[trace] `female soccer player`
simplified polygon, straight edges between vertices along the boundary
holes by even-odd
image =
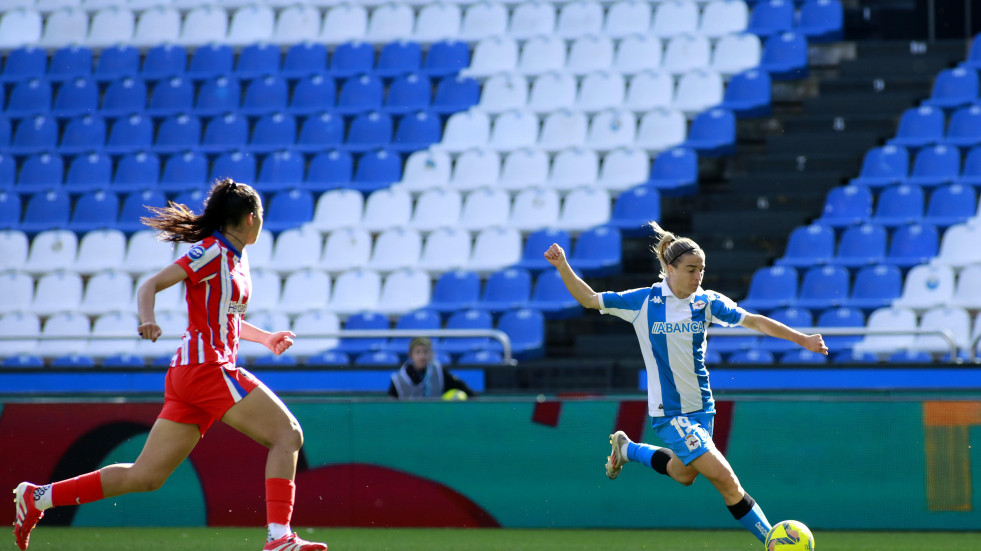
[[[705,476],[718,490],[732,515],[763,543],[771,527],[760,507],[743,489],[727,460],[713,443],[714,401],[708,382],[708,373],[704,364],[706,327],[712,322],[728,325],[741,325],[774,337],[786,339],[814,352],[828,354],[821,334],[805,335],[767,317],[746,312],[725,296],[701,288],[705,265],[705,253],[692,239],[676,237],[651,221],[650,226],[660,238],[654,250],[660,262],[662,280],[650,287],[626,291],[597,293],[573,272],[561,247],[554,243],[543,255],[557,270],[572,295],[582,306],[619,317],[633,324],[648,372],[648,401],[653,430],[668,446],[660,447],[631,441],[622,430],[611,435],[612,452],[606,464],[607,477],[615,479],[626,462],[639,462],[687,486],[693,483],[698,474]]]
[[[111,465],[77,477],[41,486],[22,481],[15,490],[16,518],[14,532],[19,549],[27,549],[30,533],[46,509],[57,506],[81,504],[129,493],[157,490],[184,460],[214,421],[220,420],[269,448],[265,474],[268,537],[264,550],[287,551],[320,551],[328,548],[325,544],[304,541],[289,529],[295,493],[294,481],[298,452],[303,442],[302,428],[281,400],[249,372],[235,366],[240,338],[262,344],[279,356],[292,345],[293,332],[285,331],[269,333],[242,320],[252,288],[245,246],[255,243],[262,227],[263,208],[258,193],[247,185],[226,178],[212,185],[202,215],[196,215],[184,205],[173,204],[163,209],[154,209],[155,217],[142,219],[145,224],[160,231],[163,240],[195,244],[182,257],[147,280],[138,290],[139,337],[155,342],[163,333],[155,321],[154,306],[156,292],[185,281],[189,324],[166,376],[163,408],[149,433],[144,448],[134,463]]]

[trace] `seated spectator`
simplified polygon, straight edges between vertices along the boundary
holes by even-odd
[[[434,359],[431,340],[424,337],[416,337],[411,340],[409,347],[409,359],[402,365],[400,369],[392,374],[388,394],[394,398],[406,400],[444,397],[448,399],[460,399],[455,397],[461,392],[468,398],[473,397],[474,393],[467,384],[452,374]]]

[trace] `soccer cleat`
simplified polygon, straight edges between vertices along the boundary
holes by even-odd
[[[37,508],[35,504],[35,493],[39,487],[27,482],[21,482],[14,491],[14,501],[16,509],[16,517],[14,525],[14,533],[17,545],[22,551],[27,549],[29,542],[30,534],[32,530],[43,515],[43,511]]]
[[[297,536],[295,532],[291,534],[267,543],[264,547],[263,551],[324,551],[329,547],[323,543],[306,541]]]
[[[630,441],[626,434],[622,431],[618,431],[610,436],[610,442],[612,446],[612,450],[610,456],[607,461],[605,467],[608,478],[614,479],[619,475],[623,465],[627,462],[625,457],[622,455],[621,450],[622,445]]]

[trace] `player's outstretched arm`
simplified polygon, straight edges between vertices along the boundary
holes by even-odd
[[[241,326],[241,339],[261,344],[265,346],[276,355],[280,355],[293,345],[294,332],[289,331],[269,332],[259,328],[243,320]]]
[[[598,294],[573,271],[567,260],[564,249],[554,242],[551,246],[544,254],[545,259],[551,264],[556,267],[565,285],[573,297],[584,307],[594,309],[600,309],[600,304]]]
[[[824,342],[823,337],[819,334],[808,335],[795,330],[780,322],[764,316],[756,314],[747,314],[742,324],[744,327],[758,331],[767,335],[788,340],[812,352],[828,355],[828,349]]]

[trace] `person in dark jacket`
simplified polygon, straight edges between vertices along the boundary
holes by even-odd
[[[457,390],[465,394],[467,398],[473,397],[474,393],[465,382],[453,375],[434,358],[432,343],[430,339],[423,337],[416,337],[411,340],[409,347],[409,358],[396,372],[392,373],[388,394],[394,398],[406,400],[415,399],[438,398],[451,391]]]

